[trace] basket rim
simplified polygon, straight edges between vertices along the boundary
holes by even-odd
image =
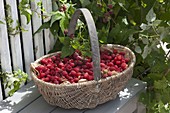
[[[31,74],[31,75],[33,78],[33,80],[35,80],[43,84],[49,85],[55,87],[70,87],[84,85],[96,84],[100,83],[99,84],[106,81],[111,79],[118,78],[125,73],[127,73],[129,71],[134,67],[136,60],[135,54],[127,47],[121,45],[115,44],[104,44],[104,46],[118,47],[119,48],[129,51],[129,52],[132,56],[132,59],[127,69],[115,75],[104,78],[102,78],[98,81],[92,80],[93,81],[88,81],[76,83],[70,83],[66,84],[68,83],[62,84],[55,84],[43,81],[43,80],[37,78],[36,74],[32,71],[34,70],[30,70]],[[56,52],[52,53],[51,53],[43,56],[38,59],[35,61],[33,61],[35,62],[30,64],[32,65],[37,64],[41,59],[49,57],[55,55],[59,53],[61,53],[61,51]]]

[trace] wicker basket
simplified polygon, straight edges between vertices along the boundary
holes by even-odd
[[[131,77],[133,73],[133,69],[136,59],[134,54],[129,48],[119,45],[108,44],[103,46],[102,47],[109,49],[109,48],[113,48],[119,50],[117,51],[122,51],[126,52],[126,57],[130,58],[130,62],[128,68],[124,71],[114,76],[108,77],[104,79],[102,78],[101,80],[100,63],[100,55],[99,48],[98,39],[94,22],[92,17],[90,13],[87,9],[83,8],[76,10],[73,16],[69,26],[68,35],[72,35],[75,31],[76,23],[78,18],[81,13],[84,15],[88,28],[91,42],[93,66],[94,78],[96,80],[84,82],[71,84],[60,84],[58,85],[50,83],[45,82],[37,78],[37,74],[35,70],[35,68],[39,63],[40,60],[46,57],[49,57],[58,54],[58,53],[59,52],[46,55],[40,58],[33,63],[31,63],[31,73],[33,80],[38,88],[39,91],[47,102],[47,103],[67,109],[72,108],[82,109],[87,108],[93,108],[100,104],[107,102],[107,101],[115,99],[117,95],[125,86],[128,81]]]

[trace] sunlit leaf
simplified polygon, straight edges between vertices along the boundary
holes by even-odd
[[[62,19],[64,17],[64,13],[62,12],[57,11],[53,16],[52,14],[50,26],[52,26],[53,23],[58,20]]]
[[[142,53],[142,49],[140,48],[141,47],[136,45],[135,48],[135,52],[140,53]]]
[[[146,16],[146,19],[148,23],[150,23],[156,20],[156,14],[154,12],[153,8],[151,8]]]
[[[89,0],[80,0],[80,1],[82,5],[82,7],[85,7],[91,3]]]
[[[147,30],[152,26],[150,26],[146,24],[142,23],[140,26],[141,29],[143,30]]]
[[[142,54],[143,59],[145,59],[150,52],[151,52],[151,48],[147,47],[149,46],[147,44],[144,48],[144,50]]]

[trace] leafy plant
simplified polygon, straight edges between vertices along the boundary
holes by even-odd
[[[56,39],[56,43],[53,48],[50,52],[58,51],[62,51],[62,57],[66,57],[73,53],[75,49],[79,49],[85,55],[90,56],[90,47],[88,34],[86,26],[84,19],[80,17],[78,24],[76,28],[76,33],[68,37],[67,34],[67,29],[70,19],[76,8],[82,7],[86,7],[90,10],[92,14],[97,28],[99,40],[100,43],[103,44],[109,43],[120,44],[128,47],[134,51],[136,56],[137,60],[134,70],[134,74],[133,77],[140,79],[147,82],[148,86],[146,93],[141,95],[141,101],[146,104],[147,110],[148,113],[166,113],[170,111],[170,97],[169,99],[170,91],[169,85],[170,81],[170,69],[169,52],[164,52],[162,45],[167,43],[168,50],[170,47],[169,42],[170,44],[170,1],[168,0],[116,0],[76,0],[58,0],[53,2],[53,12],[47,15],[52,17],[51,19],[43,24],[35,33],[36,33],[44,29],[49,29]],[[29,2],[26,0],[22,0],[21,4],[25,6],[20,6],[20,9],[27,18],[27,23],[29,23],[29,19],[33,12],[37,11],[29,8]],[[42,8],[42,11],[46,10]],[[25,11],[26,8],[29,11]]]
[[[20,86],[26,82],[28,75],[22,71],[20,70],[16,71],[12,72],[14,73],[0,72],[0,76],[2,79],[5,86],[5,89],[8,88],[10,89],[8,93],[11,97],[20,87]]]
[[[170,13],[170,2],[167,0],[152,0],[148,2],[147,0],[136,0],[135,2],[131,0],[120,0],[122,1],[114,0],[115,1],[107,0],[101,0],[103,1],[95,0],[92,1],[88,0],[82,0],[78,1],[72,0],[71,3],[64,1],[59,0],[56,4],[60,9],[61,5],[69,4],[76,4],[71,7],[79,8],[77,7],[84,7],[88,8],[91,12],[93,16],[97,29],[100,43],[109,43],[120,44],[126,46],[130,48],[135,52],[137,59],[136,65],[134,69],[134,73],[133,77],[140,79],[148,83],[148,88],[146,93],[141,96],[141,101],[147,105],[147,112],[151,113],[152,112],[158,113],[169,112],[170,107],[169,105],[170,99],[168,95],[170,94],[169,83],[169,78],[170,74],[169,67],[170,69],[170,64],[168,56],[169,52],[166,54],[164,50],[162,49],[161,44],[170,42],[169,38],[170,24],[169,25],[170,20],[169,16],[166,14]],[[63,57],[67,56],[72,53],[70,47],[74,49],[79,49],[86,54],[91,50],[83,50],[91,47],[87,47],[89,44],[87,31],[84,20],[80,17],[81,23],[77,27],[77,31],[73,38],[66,37],[64,34],[64,29],[67,29],[69,19],[72,14],[66,11],[64,14],[58,9],[54,14],[49,22],[55,23],[55,26],[58,26],[56,34],[52,33],[59,38],[58,39],[54,48],[54,49],[63,51]],[[51,30],[52,32],[54,27],[48,26]],[[68,18],[64,16],[65,14],[69,15]],[[68,21],[62,22],[62,18],[64,21],[65,19]],[[169,43],[167,47],[169,49]],[[40,29],[44,28],[40,27]]]

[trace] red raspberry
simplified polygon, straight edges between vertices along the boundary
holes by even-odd
[[[46,64],[44,65],[48,64],[48,62],[45,58],[40,61],[41,64]]]
[[[120,65],[121,63],[121,61],[116,61],[116,63],[115,61],[116,65]]]
[[[61,83],[57,80],[54,80],[55,85],[56,84],[57,84]]]
[[[127,63],[131,60],[129,58],[125,58],[125,62]]]
[[[92,63],[88,62],[86,64],[87,68],[92,68]]]
[[[114,59],[116,55],[114,53],[110,56],[112,56],[112,59]]]
[[[108,77],[108,74],[103,74],[102,77],[104,78]]]
[[[117,57],[117,60],[120,60],[118,61],[122,60],[122,55],[115,56]]]
[[[125,52],[119,52],[120,55],[124,56],[125,54]]]
[[[110,61],[107,65],[111,67],[115,65],[111,62]]]
[[[66,70],[70,72],[72,69],[73,68],[69,65],[67,65],[66,68]]]
[[[87,78],[88,81],[94,80],[94,77],[89,75]]]
[[[79,72],[80,71],[80,67],[77,67],[73,68],[74,71]]]
[[[62,75],[64,76],[68,76],[68,75],[67,71],[62,71]]]
[[[113,51],[114,54],[117,54],[118,52],[115,48]]]
[[[100,63],[101,68],[105,68],[107,66],[103,63]]]
[[[108,8],[111,9],[113,8],[113,5],[112,4],[108,4]]]
[[[76,71],[72,70],[69,74],[72,76],[76,76],[77,75]]]
[[[46,74],[44,73],[40,73],[40,78],[42,78],[46,77]]]
[[[112,76],[113,72],[111,71],[110,70],[107,74],[109,75],[107,76]]]
[[[110,71],[114,71],[115,69],[115,67],[110,67],[109,69]]]
[[[73,79],[76,84],[79,80],[79,78],[75,78]]]
[[[126,63],[122,63],[121,66],[121,67],[124,71],[127,67],[127,64]]]
[[[67,35],[68,33],[68,29],[65,29],[64,31],[64,35]]]
[[[61,68],[65,66],[64,63],[60,62],[58,65],[59,68]]]
[[[76,65],[72,62],[70,63],[69,63],[71,67],[74,67]]]

